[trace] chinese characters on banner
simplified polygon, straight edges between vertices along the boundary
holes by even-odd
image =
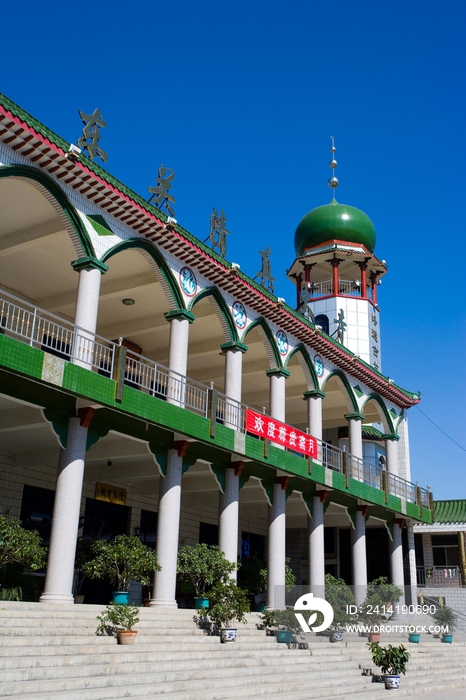
[[[317,458],[317,442],[315,438],[303,432],[263,414],[254,411],[250,409],[246,409],[246,431],[253,434],[260,436],[294,451],[300,452],[315,459]]]

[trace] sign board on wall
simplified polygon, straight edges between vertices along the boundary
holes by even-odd
[[[105,484],[98,482],[96,485],[95,495],[95,499],[121,505],[125,505],[126,501],[126,489]]]
[[[266,415],[254,411],[248,408],[246,411],[246,431],[264,438],[297,452],[307,455],[314,459],[317,459],[317,442],[315,438],[305,433]]]

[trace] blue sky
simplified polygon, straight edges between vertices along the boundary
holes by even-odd
[[[463,190],[465,95],[465,5],[460,2],[345,2],[319,3],[302,0],[192,1],[109,3],[45,2],[41,7],[29,0],[21,2],[21,23],[15,5],[3,8],[1,91],[66,139],[77,142],[82,128],[77,109],[90,113],[99,106],[107,125],[100,144],[108,153],[107,170],[145,197],[161,163],[174,169],[177,221],[203,240],[208,234],[211,208],[225,209],[230,233],[226,257],[252,276],[261,268],[258,250],[269,244],[277,294],[294,303],[294,288],[284,275],[294,259],[293,241],[296,225],[307,211],[330,200],[332,194],[327,186],[330,134],[335,134],[339,176],[338,200],[362,209],[370,216],[377,230],[376,255],[388,261],[389,271],[380,290],[383,372],[407,389],[422,392],[421,410],[465,448],[465,299],[460,247],[465,225],[460,213]],[[432,487],[435,498],[466,498],[466,455],[414,408],[409,412],[413,480]]]

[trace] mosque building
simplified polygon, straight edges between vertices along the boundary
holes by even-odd
[[[381,323],[377,292],[388,267],[375,256],[375,228],[366,213],[335,200],[311,210],[298,224],[295,235],[295,259],[286,273],[297,289],[293,307],[274,294],[267,250],[263,251],[262,269],[256,282],[225,257],[223,212],[212,216],[213,247],[202,242],[176,222],[168,168],[160,170],[155,202],[148,201],[114,178],[95,161],[107,155],[97,147],[101,114],[81,115],[87,123],[77,147],[64,140],[4,96],[0,94],[0,514],[10,513],[41,533],[50,551],[40,601],[73,602],[76,539],[109,538],[121,533],[135,535],[156,548],[161,570],[155,576],[150,605],[172,607],[190,603],[176,583],[177,550],[182,543],[218,544],[231,561],[254,554],[268,563],[268,607],[284,607],[285,557],[289,557],[298,584],[319,591],[328,572],[355,586],[357,599],[368,581],[384,574],[415,597],[416,571],[413,525],[432,523],[432,494],[411,477],[407,412],[420,398],[382,373]],[[105,591],[89,581],[87,602],[107,602]],[[335,148],[332,144],[332,173],[336,172]],[[334,173],[329,182],[334,193],[337,180]]]

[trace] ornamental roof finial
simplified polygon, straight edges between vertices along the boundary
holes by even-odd
[[[334,171],[337,167],[338,163],[335,157],[336,148],[334,142],[334,137],[330,136],[332,143],[330,150],[332,154],[332,159],[329,164],[329,167]],[[339,186],[339,181],[337,177],[333,174],[331,178],[327,181],[330,188],[332,188],[333,192],[333,200],[335,200],[335,189]]]

